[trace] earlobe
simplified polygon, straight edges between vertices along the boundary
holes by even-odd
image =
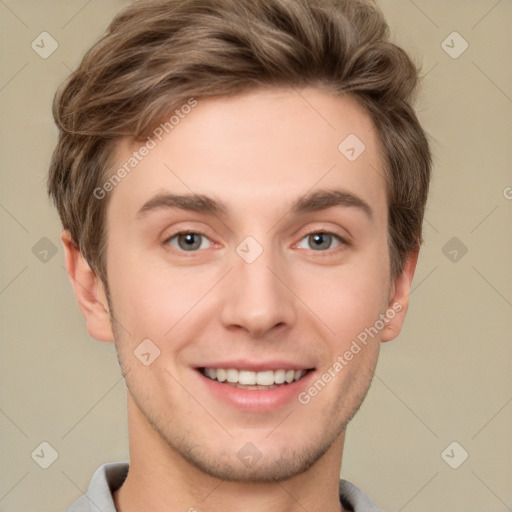
[[[393,281],[391,288],[391,293],[386,316],[389,320],[386,326],[381,333],[381,341],[385,342],[390,341],[396,338],[400,332],[404,323],[409,303],[409,296],[419,253],[419,249],[414,252],[409,254],[405,259],[402,271]]]
[[[79,250],[77,245],[71,236],[68,230],[64,230],[61,235],[61,240],[64,247],[66,270],[74,291],[79,306],[85,319],[88,333],[95,339],[99,341],[110,342],[114,341],[110,320],[110,315],[105,292],[102,282],[90,267]]]

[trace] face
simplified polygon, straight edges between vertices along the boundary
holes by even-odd
[[[380,341],[400,323],[399,306],[393,307],[396,282],[391,279],[387,240],[387,207],[382,156],[371,120],[352,98],[334,96],[316,89],[277,89],[247,93],[235,98],[202,99],[168,134],[153,135],[146,155],[111,192],[107,218],[109,304],[118,355],[140,431],[150,432],[168,455],[180,457],[205,473],[227,480],[262,481],[285,478],[304,471],[330,450],[365,397],[377,362]],[[116,168],[121,168],[142,145],[124,141],[117,147]]]

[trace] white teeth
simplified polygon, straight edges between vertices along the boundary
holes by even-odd
[[[238,370],[234,369],[227,369],[226,372],[227,382],[233,383],[237,383],[239,378],[239,374]]]
[[[238,378],[238,382],[239,384],[248,385],[255,385],[257,381],[257,377],[255,373],[250,371],[241,370],[237,373],[239,373]],[[259,382],[258,380],[258,384],[263,384]]]
[[[284,370],[278,370],[274,372],[274,380],[275,384],[282,384],[285,382],[286,376],[286,371]]]
[[[232,384],[236,384],[247,389],[271,389],[280,384],[291,383],[300,379],[307,373],[307,370],[287,370],[281,369],[273,371],[269,370],[256,372],[245,370],[213,368],[204,368],[204,375],[219,382],[226,382]]]
[[[264,371],[258,372],[255,374],[256,378],[256,381],[258,385],[263,385],[268,386],[274,384],[275,381],[274,376],[274,371],[270,370],[268,371]]]

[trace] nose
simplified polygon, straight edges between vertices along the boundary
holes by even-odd
[[[221,320],[224,326],[231,330],[238,328],[256,338],[264,337],[270,330],[293,326],[296,319],[294,295],[287,286],[286,272],[283,266],[279,266],[272,256],[269,251],[264,251],[255,261],[249,263],[234,253],[233,267],[225,282],[222,296],[223,304],[221,316]]]

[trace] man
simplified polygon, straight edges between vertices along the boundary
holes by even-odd
[[[370,511],[378,508],[359,488],[339,478],[346,427],[368,392],[377,362],[380,343],[396,338],[403,324],[421,240],[421,228],[431,169],[429,144],[409,102],[417,84],[417,71],[405,53],[389,41],[385,20],[372,2],[353,0],[163,0],[134,3],[119,15],[55,97],[54,115],[61,134],[50,168],[49,189],[62,218],[67,270],[90,335],[99,341],[114,342],[127,387],[130,463],[106,463],[95,473],[88,492],[67,510],[150,511]]]

